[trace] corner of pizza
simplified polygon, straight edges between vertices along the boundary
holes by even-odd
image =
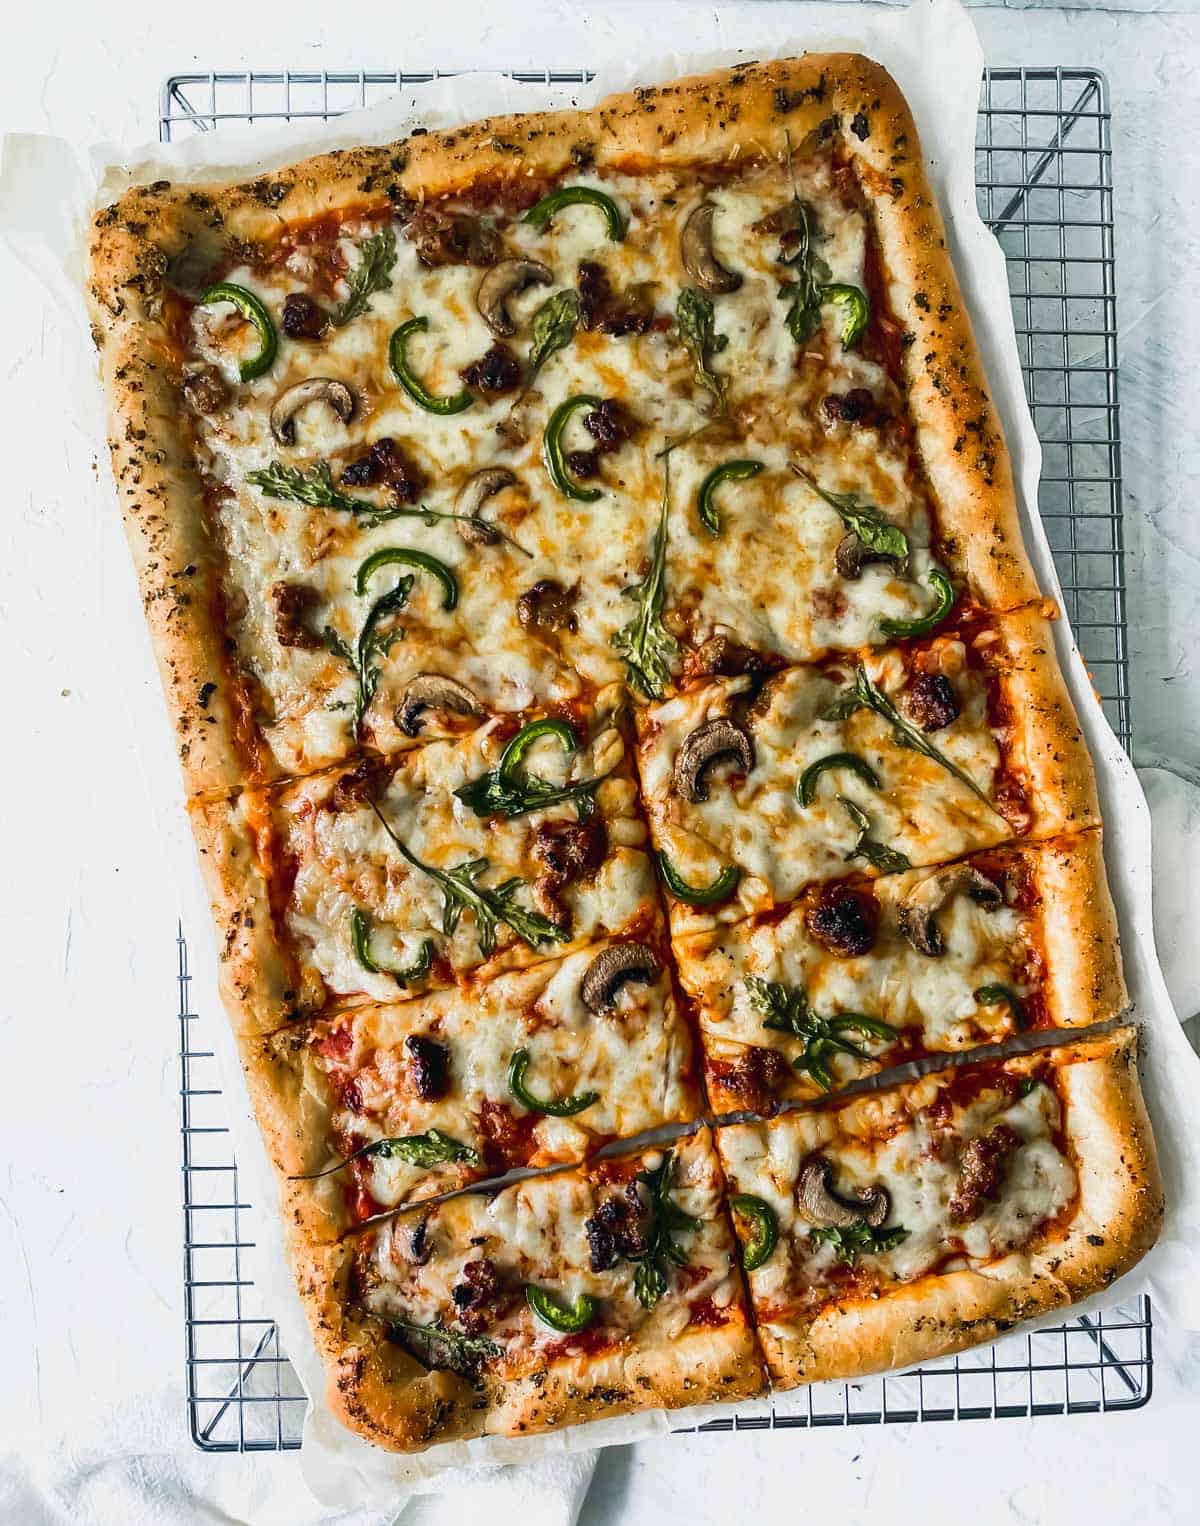
[[[884,70],[854,54],[750,64],[608,99],[591,110],[529,114],[326,155],[235,185],[140,185],[94,218],[89,298],[111,414],[114,471],[220,938],[222,989],[280,1189],[297,1275],[340,1419],[381,1446],[404,1451],[479,1435],[525,1435],[615,1413],[733,1399],[945,1353],[1106,1284],[1152,1244],[1162,1207],[1131,1029],[1110,1026],[1128,1007],[1091,762],[1055,653],[1053,618],[1025,556],[1007,456],[907,106]]]

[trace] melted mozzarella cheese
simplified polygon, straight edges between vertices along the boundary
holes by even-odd
[[[835,1112],[790,1114],[769,1124],[736,1126],[721,1132],[721,1150],[735,1189],[763,1197],[777,1214],[783,1251],[750,1275],[752,1294],[760,1312],[796,1302],[819,1305],[827,1296],[837,1258],[833,1246],[811,1239],[811,1225],[798,1208],[795,1188],[803,1162],[817,1151],[833,1164],[836,1191],[847,1196],[881,1183],[889,1193],[890,1209],[885,1228],[903,1227],[908,1233],[896,1247],[884,1253],[863,1255],[861,1263],[878,1283],[911,1282],[953,1255],[965,1265],[979,1266],[1029,1245],[1043,1224],[1063,1213],[1079,1190],[1075,1170],[1055,1141],[1062,1126],[1062,1109],[1050,1086],[1036,1084],[1026,1096],[1011,1103],[1000,1090],[987,1090],[968,1105],[954,1104],[949,1124],[929,1112],[940,1091],[938,1078],[932,1076],[912,1086],[853,1103]],[[954,1222],[949,1205],[958,1185],[960,1153],[969,1140],[985,1135],[1001,1123],[1010,1127],[1021,1141],[1007,1163],[999,1189],[969,1224]]]
[[[740,439],[734,450],[709,431],[712,398],[695,383],[689,358],[666,324],[687,277],[679,258],[679,232],[701,195],[665,173],[596,181],[631,215],[626,239],[613,243],[594,208],[571,207],[541,231],[517,219],[498,218],[506,254],[536,258],[554,271],[554,288],[534,287],[515,299],[516,353],[528,351],[530,317],[551,290],[574,286],[581,260],[602,263],[616,293],[643,287],[664,321],[644,334],[617,338],[582,330],[544,365],[528,398],[501,397],[444,418],[424,411],[400,388],[387,363],[390,335],[412,315],[429,318],[428,332],[411,336],[407,357],[426,387],[443,396],[460,390],[460,372],[494,342],[475,304],[482,271],[462,264],[426,268],[401,231],[390,286],[370,296],[370,310],[315,342],[281,340],[278,360],[267,375],[236,387],[232,406],[198,422],[200,465],[227,490],[214,509],[228,554],[229,614],[240,663],[257,682],[260,725],[280,767],[293,774],[327,764],[350,752],[355,676],[333,655],[279,644],[269,589],[280,580],[306,583],[319,599],[313,628],[330,627],[352,646],[371,605],[394,572],[358,597],[353,576],[366,555],[387,545],[411,546],[435,555],[454,571],[461,589],[457,610],[441,609],[439,587],[419,572],[367,718],[369,734],[386,751],[409,745],[391,717],[403,682],[420,671],[443,672],[469,685],[490,710],[517,710],[623,676],[611,639],[636,613],[627,591],[643,577],[664,488],[663,444],[673,442],[667,582],[668,620],[694,644],[718,631],[796,662],[873,639],[881,617],[910,618],[928,607],[929,511],[903,445],[872,424],[849,429],[818,422],[821,398],[859,386],[881,395],[890,384],[877,364],[839,344],[840,310],[826,303],[819,333],[799,352],[783,321],[777,236],[754,230],[761,218],[787,203],[793,188],[777,165],[712,190],[717,247],[744,279],[738,290],[715,300],[715,324],[724,348],[711,362],[726,384]],[[273,500],[246,479],[276,462],[306,470],[325,460],[335,466],[382,436],[396,439],[429,477],[424,505],[451,513],[461,484],[480,467],[505,466],[520,480],[488,509],[530,556],[506,546],[467,547],[450,524],[407,519],[361,529],[347,513]],[[551,410],[566,398],[583,393],[619,398],[639,422],[637,439],[605,459],[598,502],[580,505],[555,490],[542,461],[542,434]],[[837,576],[832,555],[845,530],[837,513],[789,470],[797,461],[827,490],[857,493],[906,530],[915,549],[909,578],[874,564],[852,583]],[[834,281],[862,286],[866,232],[863,216],[835,195],[827,161],[797,164],[798,190],[817,209],[818,251]],[[348,425],[320,402],[300,410],[291,447],[271,438],[269,407],[286,387],[315,374],[350,385],[358,403]],[[516,613],[519,594],[547,577],[575,592],[576,629],[546,642],[529,637]],[[697,521],[694,502],[703,475],[732,454],[754,456],[765,468],[757,479],[722,490],[722,533],[714,539]],[[254,290],[275,317],[311,268],[311,256],[299,249],[272,270],[234,268],[227,279]],[[237,381],[227,308],[196,309],[191,323],[194,353]],[[340,244],[350,266],[369,225],[349,223]],[[578,415],[567,431],[568,450],[594,444]],[[378,489],[351,492],[380,504]]]

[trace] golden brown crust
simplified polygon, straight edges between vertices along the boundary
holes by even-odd
[[[1007,614],[997,625],[998,638],[1003,644],[998,663],[1005,703],[1009,755],[1020,768],[1033,816],[1028,837],[1044,838],[1091,828],[1100,825],[1099,802],[1090,754],[1055,652],[1052,628],[1039,607]]]
[[[740,1312],[717,1328],[692,1328],[646,1348],[613,1351],[593,1359],[577,1359],[556,1364],[544,1380],[536,1376],[507,1384],[497,1396],[487,1427],[489,1433],[511,1435],[533,1434],[594,1419],[652,1409],[678,1409],[694,1403],[724,1403],[754,1397],[764,1388],[758,1348],[752,1330]]]
[[[326,1397],[332,1412],[346,1427],[387,1450],[414,1451],[436,1443],[469,1439],[482,1434],[485,1413],[476,1390],[466,1379],[450,1371],[425,1368],[401,1346],[387,1339],[384,1321],[364,1311],[353,1299],[350,1285],[354,1256],[353,1242],[315,1245],[296,1233],[290,1248],[300,1297],[328,1378]]]
[[[278,933],[260,849],[259,832],[270,830],[264,798],[246,791],[232,801],[195,802],[190,808],[191,824],[218,934],[220,992],[238,1038],[271,1033],[295,1018],[301,1010],[302,994],[295,965]]]
[[[912,414],[918,426],[920,454],[937,504],[939,539],[950,564],[965,571],[971,596],[984,607],[1005,611],[1038,598],[1038,587],[1023,544],[1009,455],[988,388],[967,308],[947,247],[946,232],[938,204],[927,179],[917,130],[906,102],[885,69],[863,61],[862,92],[874,88],[878,105],[867,112],[867,134],[857,145],[856,156],[886,264],[885,274],[892,310],[905,329],[904,368]]]
[[[879,233],[892,305],[907,332],[903,364],[946,552],[966,572],[970,596],[985,606],[1009,608],[1038,596],[1020,536],[1007,453],[989,397],[910,112],[883,68],[856,55],[839,54],[746,65],[609,98],[591,110],[498,118],[385,146],[334,151],[238,185],[191,187],[161,181],[132,189],[94,217],[89,298],[112,415],[111,447],[120,500],[172,715],[187,789],[194,794],[276,775],[247,720],[248,699],[224,646],[219,547],[214,544],[181,413],[164,299],[170,263],[192,245],[211,252],[269,242],[285,224],[352,209],[386,211],[396,203],[473,190],[543,184],[583,164],[602,172],[780,157],[785,143],[822,131],[855,167]]]
[[[1032,848],[1042,919],[1041,937],[1046,966],[1045,1003],[1048,1028],[1080,1028],[1105,1021],[1124,1012],[1130,1000],[1123,976],[1119,931],[1105,870],[1102,833],[1097,830]]]
[[[242,1041],[242,1062],[259,1130],[278,1177],[280,1204],[285,1218],[298,1240],[313,1246],[336,1240],[352,1227],[342,1173],[315,1176],[330,1165],[329,1133],[332,1114],[327,1089],[315,1084],[306,1060],[304,1025],[262,1040],[248,1039]]]
[[[831,1303],[813,1318],[759,1322],[758,1331],[774,1385],[785,1388],[833,1377],[851,1377],[925,1361],[995,1339],[1017,1322],[1080,1300],[1104,1288],[1137,1263],[1155,1242],[1161,1225],[1163,1201],[1154,1143],[1137,1076],[1137,1029],[1128,1027],[1051,1052],[1056,1086],[1065,1103],[1067,1142],[1079,1181],[1078,1205],[1064,1231],[1030,1252],[1015,1252],[982,1267],[924,1276],[872,1296]]]

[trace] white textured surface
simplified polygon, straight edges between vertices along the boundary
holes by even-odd
[[[174,906],[105,645],[88,628],[95,529],[73,513],[72,480],[93,469],[88,443],[55,427],[54,394],[61,350],[35,282],[7,264],[0,271],[6,542],[0,573],[6,680],[4,982],[0,1005],[0,1094],[8,1148],[0,1188],[0,1420],[10,1456],[0,1460],[0,1520],[125,1521],[129,1484],[163,1485],[156,1520],[315,1520],[289,1493],[294,1458],[205,1458],[189,1452],[178,1381],[181,1354],[176,1071],[172,1027]],[[1078,62],[1106,68],[1112,85],[1118,218],[1118,265],[1135,731],[1141,748],[1200,765],[1200,678],[1195,621],[1200,598],[1196,352],[1200,351],[1194,272],[1200,245],[1200,149],[1194,131],[1200,20],[1194,15],[1047,14],[977,11],[990,63]],[[1134,1488],[1139,1520],[1194,1520],[1189,1427],[1200,1392],[1200,1346],[1164,1329],[1156,1340],[1156,1397],[1147,1409],[1124,1417],[731,1438],[662,1439],[604,1455],[584,1512],[589,1521],[711,1520],[781,1510],[876,1525],[911,1520],[926,1501],[931,1523],[958,1517],[967,1498],[975,1522],[1126,1521]],[[7,23],[0,128],[136,141],[151,135],[157,86],[168,71],[196,66],[529,65],[573,62],[646,36],[648,51],[752,42],[756,8],[634,4],[407,7],[272,0],[254,8],[211,5],[201,12],[74,4],[25,9]],[[1181,840],[1174,831],[1157,845],[1168,868],[1158,930],[1169,981],[1186,1014],[1198,1006],[1193,899],[1179,889],[1196,856],[1165,859]],[[46,1028],[79,1035],[69,1053],[46,1052]],[[462,1515],[483,1513],[463,1496]]]

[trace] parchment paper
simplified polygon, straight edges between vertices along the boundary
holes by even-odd
[[[1027,544],[1043,591],[1062,596],[1046,536],[1036,509],[1041,450],[1025,403],[1002,251],[976,215],[973,150],[982,56],[971,22],[955,0],[916,0],[909,12],[862,10],[838,14],[839,34],[813,34],[806,6],[775,5],[761,11],[761,47],[705,56],[678,54],[645,62],[595,60],[598,76],[589,88],[523,85],[492,75],[461,76],[407,89],[379,106],[341,118],[329,127],[232,128],[134,152],[103,145],[85,156],[58,139],[23,137],[5,139],[0,167],[0,231],[52,292],[64,328],[81,340],[58,402],[97,441],[97,480],[79,485],[81,507],[95,537],[100,594],[97,624],[106,630],[125,686],[130,722],[142,744],[148,806],[156,816],[178,884],[182,920],[191,946],[195,1009],[213,1015],[240,1169],[257,1214],[255,1277],[282,1333],[282,1343],[310,1397],[302,1459],[305,1477],[318,1499],[333,1506],[380,1502],[465,1481],[448,1469],[475,1469],[615,1444],[709,1418],[721,1408],[616,1418],[533,1439],[486,1438],[403,1459],[375,1449],[338,1426],[323,1401],[324,1380],[284,1255],[282,1220],[265,1206],[274,1202],[274,1180],[249,1108],[231,1035],[219,1016],[214,935],[186,819],[172,741],[108,472],[102,408],[81,294],[86,216],[130,184],[157,178],[198,181],[247,176],[333,146],[392,140],[416,126],[445,127],[497,112],[588,104],[608,92],[742,60],[845,48],[867,53],[888,67],[909,100],[921,133],[932,180],[947,218],[951,246],[1012,454]],[[1144,1024],[1143,1079],[1155,1126],[1167,1195],[1168,1213],[1160,1244],[1133,1273],[1078,1309],[1106,1306],[1145,1290],[1173,1321],[1200,1331],[1200,1149],[1192,1122],[1200,1113],[1200,1064],[1179,1027],[1160,973],[1152,935],[1149,814],[1131,765],[1107,723],[1064,619],[1055,627],[1059,656],[1096,765],[1106,825],[1106,859],[1120,923],[1134,1015]],[[741,1414],[767,1411],[766,1400],[736,1406]]]

